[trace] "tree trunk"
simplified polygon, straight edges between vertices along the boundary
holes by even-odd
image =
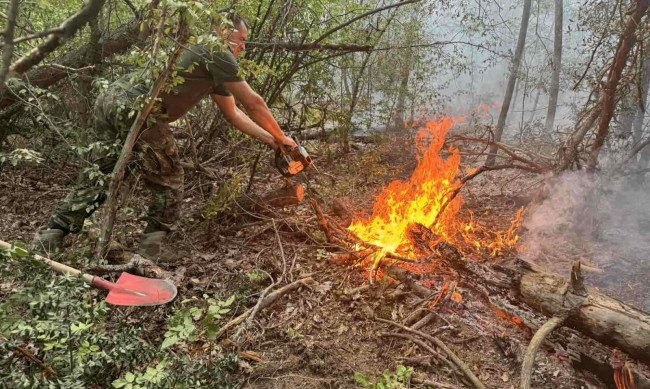
[[[648,90],[650,87],[650,51],[644,55],[642,65],[641,90],[641,94],[639,103],[636,108],[636,113],[632,125],[632,133],[634,138],[635,144],[642,142],[643,134],[643,126],[647,105]],[[641,150],[636,167],[638,169],[643,169],[647,168],[650,157],[650,149],[647,147]],[[641,184],[645,175],[643,174],[636,178]]]
[[[349,136],[352,126],[352,118],[360,96],[362,77],[371,57],[372,52],[364,53],[364,58],[357,73],[352,75],[352,88],[350,97],[351,99],[347,114],[346,114],[343,125],[341,127],[341,134],[343,145],[343,152],[345,153],[349,152]],[[377,44],[391,23],[395,15],[395,12],[391,13],[382,29],[378,34],[377,38],[373,45],[373,47]]]
[[[552,64],[552,76],[549,91],[549,96],[545,128],[546,133],[550,133],[553,129],[555,117],[557,109],[561,68],[562,47],[563,35],[563,0],[555,0],[554,45],[554,50]]]
[[[588,168],[589,172],[595,170],[597,164],[600,151],[609,132],[609,127],[615,108],[615,97],[617,88],[630,51],[635,41],[635,33],[639,25],[648,8],[649,0],[637,0],[620,38],[618,48],[612,63],[605,88],[601,97],[602,107],[597,133],[589,156]]]
[[[539,98],[541,94],[541,89],[537,88],[536,94],[533,105],[527,122],[529,126],[530,125],[535,117],[535,114],[538,106],[539,100]]]
[[[396,105],[391,122],[391,127],[395,130],[400,130],[404,129],[405,120],[404,117],[404,113],[406,105],[406,100],[408,92],[408,84],[411,71],[413,52],[412,48],[407,48],[405,54],[405,65],[399,73],[400,77],[399,86]],[[414,37],[413,34],[409,34],[406,42],[404,42],[405,46],[409,46],[413,44]],[[411,24],[415,24],[415,17],[411,17]]]
[[[72,50],[55,61],[61,67],[56,67],[48,65],[44,65],[27,72],[25,77],[31,85],[44,89],[53,85],[70,74],[66,68],[79,68],[94,64],[100,63],[105,59],[115,54],[121,53],[125,51],[138,41],[139,27],[139,20],[135,20],[119,29],[104,41],[100,42],[100,46],[93,58],[89,60],[87,54],[89,51],[89,46],[85,45],[77,49]],[[14,96],[6,91],[0,93],[0,110],[7,107],[16,101]]]
[[[48,35],[46,40],[23,57],[17,60],[10,68],[11,73],[17,75],[21,75],[31,68],[39,63],[50,53],[73,37],[79,29],[83,27],[92,19],[96,17],[103,6],[105,0],[89,0],[81,10],[66,20],[59,26],[60,32],[55,32]]]
[[[510,69],[510,73],[503,102],[494,135],[494,142],[500,142],[503,132],[514,89],[518,74],[522,56],[524,50],[529,20],[531,11],[531,6],[532,0],[524,0],[524,5],[521,24],[516,48]],[[495,144],[489,148],[489,155],[485,163],[486,166],[493,166],[498,148]]]
[[[7,14],[7,23],[4,33],[3,31],[4,45],[2,52],[2,62],[0,65],[0,93],[4,91],[6,78],[9,71],[10,66],[13,53],[13,46],[14,32],[18,16],[18,11],[20,3],[20,0],[11,0]]]
[[[460,272],[464,285],[485,292],[486,302],[493,306],[492,299],[512,293],[514,297],[540,313],[550,317],[568,316],[565,325],[603,344],[617,348],[646,363],[650,362],[650,315],[590,288],[583,288],[581,272],[572,272],[571,277],[575,281],[570,281],[561,276],[543,271],[529,262],[514,258],[493,266],[487,265],[452,254],[444,256],[444,262]],[[417,295],[427,297],[433,293],[428,289],[414,282],[408,270],[393,265],[387,268],[387,274],[406,283],[410,281],[412,285],[408,285]],[[497,305],[493,305],[497,310],[503,310]]]

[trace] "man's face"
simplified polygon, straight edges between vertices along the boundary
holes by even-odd
[[[248,30],[244,23],[240,23],[236,30],[228,30],[228,35],[226,36],[226,40],[230,46],[235,58],[237,58],[241,52],[245,50],[245,43],[247,39]]]

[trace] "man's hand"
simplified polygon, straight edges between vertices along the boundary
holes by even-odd
[[[291,138],[283,134],[283,138],[279,139],[274,139],[275,143],[279,147],[283,154],[286,154],[286,148],[292,148],[297,147],[297,145],[295,141]]]

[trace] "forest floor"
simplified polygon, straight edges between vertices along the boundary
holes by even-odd
[[[402,323],[421,306],[422,300],[394,281],[380,280],[369,286],[365,269],[336,261],[337,250],[327,244],[318,219],[308,202],[278,211],[277,215],[252,217],[234,207],[209,220],[200,216],[207,200],[216,191],[207,179],[188,171],[182,222],[171,237],[169,247],[187,254],[180,263],[160,265],[171,271],[186,268],[176,304],[193,296],[217,295],[224,299],[233,294],[241,296],[232,317],[253,306],[260,294],[270,283],[267,274],[277,279],[283,272],[283,256],[286,264],[285,284],[309,275],[316,283],[286,294],[272,306],[259,312],[252,327],[233,336],[231,332],[217,341],[222,351],[236,351],[241,357],[236,383],[248,388],[356,388],[355,374],[359,373],[376,382],[385,370],[395,372],[398,364],[414,368],[412,387],[463,388],[467,385],[462,375],[408,340],[381,336],[397,329],[374,319],[378,317]],[[521,359],[533,333],[529,327],[498,316],[471,291],[458,286],[462,301],[449,301],[435,307],[436,318],[421,330],[428,333],[433,332],[459,356],[488,388],[518,388]],[[408,177],[416,165],[415,155],[388,143],[361,147],[349,154],[328,158],[324,149],[314,154],[317,167],[305,176],[308,183],[307,198],[319,197],[325,212],[331,214],[331,201],[344,196],[358,210],[370,210],[375,196],[392,180]],[[73,166],[11,169],[0,173],[0,236],[4,240],[30,241],[35,230],[44,223],[76,174]],[[507,229],[519,207],[529,199],[542,179],[537,176],[508,170],[485,173],[468,183],[463,192],[465,209],[471,209],[479,223],[503,230]],[[574,370],[562,350],[551,346],[540,349],[532,382],[534,388],[596,388],[607,387],[590,375]],[[127,248],[135,248],[143,225],[141,218],[148,194],[138,185],[131,185],[132,193],[119,215],[115,237]],[[146,330],[152,342],[158,341],[173,307],[114,308],[124,316],[139,312],[131,321]],[[260,194],[283,185],[275,171],[265,165],[257,175],[252,191]],[[81,250],[90,236],[83,233],[67,241],[67,251]],[[450,274],[440,274],[430,286],[433,292],[440,291],[445,282],[454,281]],[[428,385],[418,384],[416,379],[429,381]],[[504,257],[495,257],[487,260],[498,262]]]

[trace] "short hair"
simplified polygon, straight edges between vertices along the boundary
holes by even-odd
[[[217,11],[217,13],[225,14],[226,19],[230,21],[236,30],[239,26],[242,22],[248,29],[249,26],[247,20],[243,17],[237,13],[236,13],[234,9],[222,9]],[[211,17],[211,25],[213,29],[219,26],[222,20]]]

